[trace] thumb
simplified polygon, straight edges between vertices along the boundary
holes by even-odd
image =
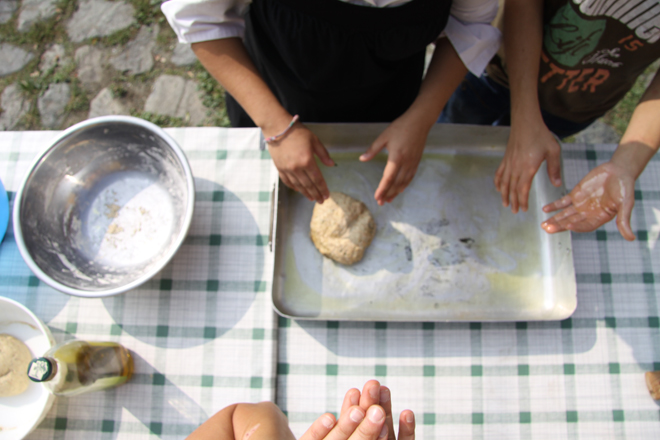
[[[386,142],[379,138],[375,140],[367,150],[367,151],[360,156],[359,160],[363,162],[371,160],[378,153],[386,146]]]
[[[331,158],[327,150],[320,141],[313,142],[313,151],[318,157],[324,165],[329,166],[335,166],[335,162]]]
[[[634,204],[634,200],[625,200],[621,209],[617,215],[616,222],[619,231],[624,238],[629,241],[635,241],[635,235],[632,230],[630,223],[632,211]]]
[[[550,153],[546,159],[547,165],[547,169],[548,175],[552,184],[557,187],[561,185],[561,173],[560,158],[560,154]]]

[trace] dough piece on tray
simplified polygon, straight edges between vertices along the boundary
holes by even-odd
[[[312,241],[321,254],[341,264],[350,265],[361,260],[366,249],[370,244],[376,232],[375,222],[365,204],[345,194],[338,192],[331,192],[329,198],[322,204],[315,204],[310,225],[310,234]]]
[[[17,395],[22,393],[28,388],[30,381],[27,375],[28,366],[32,358],[30,351],[23,342],[8,334],[0,334],[0,397],[7,397]]]

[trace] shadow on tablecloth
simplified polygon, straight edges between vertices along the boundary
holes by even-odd
[[[186,240],[173,259],[158,275],[141,287],[120,296],[103,299],[105,307],[122,330],[143,341],[164,348],[184,348],[203,344],[222,335],[233,328],[243,317],[254,301],[257,293],[262,287],[264,264],[264,240],[249,205],[259,201],[252,193],[234,194],[215,182],[197,178],[196,183],[196,200],[193,221]]]

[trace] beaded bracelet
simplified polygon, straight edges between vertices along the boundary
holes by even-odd
[[[274,136],[267,138],[264,140],[264,144],[266,144],[277,140],[285,135],[299,118],[299,115],[296,114],[293,118],[292,120],[284,131]]]

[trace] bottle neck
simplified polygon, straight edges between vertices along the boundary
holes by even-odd
[[[55,359],[46,357],[33,359],[29,365],[28,370],[28,377],[35,382],[46,382],[52,380],[56,376],[58,369],[57,361]]]

